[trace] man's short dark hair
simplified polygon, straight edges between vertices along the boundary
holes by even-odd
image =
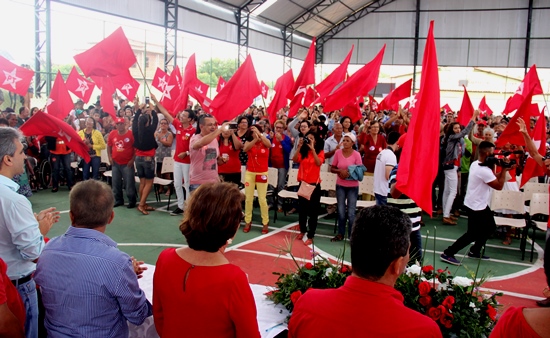
[[[495,148],[495,144],[492,143],[487,141],[481,141],[479,145],[479,151],[488,152],[490,148]]]
[[[193,110],[189,109],[185,109],[185,110],[188,114],[188,119],[194,121],[195,121],[197,116],[196,117],[196,112]]]
[[[389,145],[393,145],[399,140],[400,136],[401,135],[397,132],[393,131],[389,133],[387,139],[387,144]]]
[[[395,259],[406,256],[409,250],[410,236],[412,225],[410,218],[397,208],[390,206],[374,206],[368,208],[362,209],[358,214],[355,219],[350,240],[352,268],[354,273],[363,278],[376,281],[383,276],[390,265]]]
[[[72,189],[69,196],[70,200],[70,209],[73,219],[73,225],[81,227],[92,228],[97,228],[107,224],[112,214],[114,203],[114,196],[110,187],[106,184],[102,182],[94,180],[88,180],[77,183]],[[90,202],[90,196],[93,196],[93,200]]]

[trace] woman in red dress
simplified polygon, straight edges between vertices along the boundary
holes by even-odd
[[[153,285],[153,313],[156,329],[160,337],[260,337],[256,316],[256,306],[246,275],[240,268],[230,263],[224,255],[224,251],[234,237],[242,219],[242,195],[236,185],[229,183],[205,183],[193,192],[179,228],[186,239],[188,247],[170,248],[163,251],[159,256],[154,274]]]
[[[363,165],[367,168],[366,172],[370,173],[374,173],[375,164],[377,155],[383,150],[386,149],[387,145],[385,137],[379,133],[380,129],[380,123],[374,120],[371,124],[367,133],[364,129],[364,133],[359,136],[359,151],[364,154],[363,159]]]

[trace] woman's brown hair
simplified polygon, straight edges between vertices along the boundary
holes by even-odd
[[[195,250],[211,252],[216,252],[234,236],[239,226],[242,219],[242,203],[244,196],[235,184],[231,183],[205,183],[192,193],[182,221],[179,227],[180,230],[185,237],[190,248]]]

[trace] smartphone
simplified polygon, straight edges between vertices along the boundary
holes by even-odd
[[[150,98],[149,97],[145,97],[145,104],[147,104],[147,106],[150,102]]]
[[[238,129],[238,125],[235,121],[235,123],[229,123],[228,128],[230,130],[236,130]]]

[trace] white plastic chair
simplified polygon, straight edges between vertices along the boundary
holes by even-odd
[[[153,181],[155,189],[154,189],[157,202],[161,202],[161,197],[159,191],[159,186],[173,186],[174,180],[160,178],[155,176]],[[173,173],[174,169],[174,161],[172,157],[164,157],[161,169],[161,174],[169,173]],[[171,197],[171,193],[168,197],[167,208],[167,212],[169,209]]]
[[[493,191],[490,207],[492,211],[503,209],[513,211],[517,213],[516,217],[519,216],[523,218],[512,218],[498,216],[494,216],[494,218],[496,225],[513,227],[518,228],[523,228],[520,249],[522,253],[522,261],[524,258],[527,233],[528,229],[525,217],[524,194],[523,192],[512,191],[508,190],[500,190]]]
[[[529,217],[530,221],[533,226],[532,242],[531,255],[530,260],[532,263],[534,253],[534,249],[536,230],[538,229],[544,232],[548,231],[547,230],[547,222],[535,221],[533,220],[533,216],[538,215],[544,215],[549,216],[549,204],[550,194],[546,193],[534,193],[531,197],[530,204],[530,208]]]

